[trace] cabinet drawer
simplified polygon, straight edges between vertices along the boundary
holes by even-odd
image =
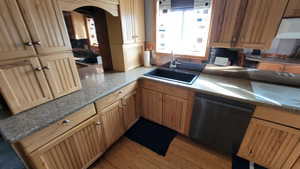
[[[300,115],[295,113],[285,111],[278,109],[267,107],[262,106],[258,106],[255,111],[253,116],[257,118],[265,120],[270,121],[295,128],[300,129]]]
[[[146,79],[142,80],[142,87],[145,88],[153,90],[166,94],[173,96],[182,97],[180,98],[188,99],[189,93],[189,91],[185,89],[175,86],[173,86],[157,82],[149,80],[144,80]]]
[[[137,89],[138,85],[138,83],[137,82],[133,82],[125,87],[116,91],[111,94],[100,99],[95,102],[96,106],[97,112],[99,112],[106,107],[114,103],[118,100],[119,100],[125,96],[129,93],[132,92]]]
[[[50,141],[58,136],[63,134],[67,131],[75,127],[82,122],[88,119],[94,115],[96,114],[94,104],[91,104],[87,106],[74,113],[55,123],[46,128],[34,133],[31,135],[21,140],[19,143],[24,149],[26,153],[30,153],[49,142]]]

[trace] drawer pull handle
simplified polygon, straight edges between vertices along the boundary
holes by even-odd
[[[69,120],[63,120],[63,122],[61,123],[66,124],[72,122]]]
[[[102,124],[101,122],[96,122],[97,127],[98,126]]]

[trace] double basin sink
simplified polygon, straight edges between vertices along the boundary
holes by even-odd
[[[187,72],[181,71],[176,69],[158,68],[150,72],[145,74],[145,76],[161,79],[171,81],[177,82],[190,85],[194,83],[194,82],[198,77],[199,74]]]

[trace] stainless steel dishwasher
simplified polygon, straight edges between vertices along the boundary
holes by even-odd
[[[249,104],[227,99],[222,97],[213,96],[199,93],[200,94],[196,94],[193,110],[193,112],[190,130],[190,137],[196,141],[219,152],[221,152],[229,155],[236,154],[242,141],[244,135],[250,121],[252,115],[256,107],[250,104]]]

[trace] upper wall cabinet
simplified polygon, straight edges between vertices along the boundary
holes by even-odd
[[[271,47],[273,39],[276,35],[279,26],[286,6],[288,1],[289,0],[248,0],[248,3],[245,14],[241,28],[240,34],[238,38],[239,38],[236,45],[239,48],[246,48],[263,49],[267,49]]]
[[[40,55],[63,51],[67,50],[71,50],[71,47],[67,31],[65,25],[62,12],[59,8],[56,0],[19,0],[19,3],[30,33],[32,37],[32,42],[36,47],[37,50]]]
[[[289,0],[288,6],[285,13],[284,17],[300,17],[300,1],[298,0]]]
[[[121,0],[120,3],[120,10],[122,26],[123,38],[123,42],[124,44],[137,43],[143,43],[145,39],[144,16],[144,1],[140,0]]]
[[[22,16],[21,12],[19,10],[16,0],[0,0],[0,56],[0,61],[3,60],[9,60],[7,59],[26,57],[32,56],[36,54],[33,45],[31,44],[31,40],[30,36],[23,19]]]
[[[221,0],[223,1],[214,0],[213,3],[213,11],[212,18],[213,18],[211,23],[212,27],[211,32],[211,36],[210,40],[211,46],[224,47],[231,47],[234,42],[236,39],[235,34],[236,36],[236,29],[235,25],[238,20],[238,15],[242,0]]]
[[[286,7],[289,0],[231,0],[221,1],[215,1],[213,5],[213,13],[211,35],[211,40],[210,45],[214,47],[225,47],[244,48],[265,49],[269,49],[275,36]]]

